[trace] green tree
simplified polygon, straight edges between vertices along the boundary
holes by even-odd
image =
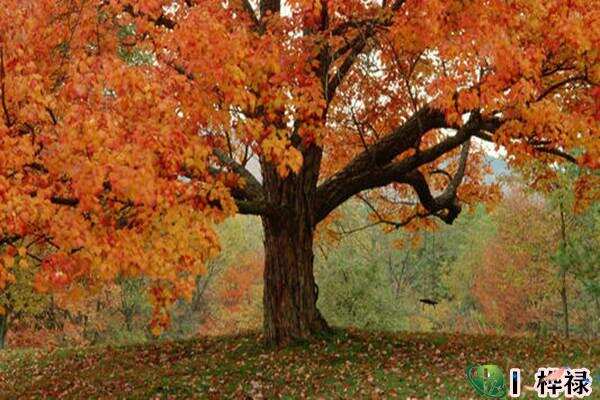
[[[455,307],[465,307],[464,293],[468,293],[465,276],[471,274],[475,266],[463,265],[462,261],[468,260],[473,241],[485,239],[488,226],[484,207],[478,207],[460,216],[455,223],[459,229],[443,227],[429,231],[407,232],[397,228],[389,221],[374,224],[360,225],[371,210],[367,203],[354,201],[342,208],[343,215],[328,227],[336,239],[332,242],[320,241],[317,254],[317,279],[319,291],[319,306],[326,317],[336,325],[389,330],[405,329],[428,330],[455,326],[450,322],[456,315]],[[432,307],[421,301],[428,300],[438,303]]]
[[[575,195],[577,189],[573,183],[581,174],[590,173],[574,166],[566,166],[559,169],[557,173],[558,178],[548,184],[552,190],[548,196],[548,210],[559,230],[559,245],[552,259],[559,269],[560,283],[560,293],[562,305],[563,328],[565,336],[569,338],[572,328],[570,318],[570,305],[581,308],[595,308],[595,319],[593,316],[594,312],[585,311],[586,316],[582,319],[588,327],[588,333],[594,336],[598,334],[600,315],[599,297],[600,277],[600,226],[599,222],[600,208],[598,203],[585,204],[581,207]],[[575,281],[576,287],[568,287],[569,276]],[[588,323],[595,320],[597,323]],[[575,292],[569,296],[570,291]]]
[[[31,318],[35,318],[41,314],[49,304],[50,297],[37,291],[34,286],[34,279],[37,267],[33,265],[28,264],[23,257],[18,256],[13,259],[15,264],[19,264],[19,268],[13,268],[13,273],[14,279],[4,291],[0,292],[0,307],[3,311],[0,315],[0,349],[5,347],[6,336],[11,326],[11,322],[18,319]]]

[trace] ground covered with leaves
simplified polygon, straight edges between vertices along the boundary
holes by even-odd
[[[251,399],[264,398],[402,398],[457,399],[478,398],[465,379],[466,363],[495,363],[507,371],[511,367],[521,367],[525,385],[533,385],[533,374],[537,367],[552,366],[588,367],[596,376],[600,371],[600,342],[569,341],[545,339],[442,334],[400,333],[390,334],[350,331],[336,331],[332,336],[280,350],[263,347],[259,334],[228,337],[201,338],[196,340],[116,347],[103,347],[60,349],[49,352],[34,350],[9,350],[0,352],[0,399],[43,398],[130,398],[134,399],[227,398]],[[535,393],[525,391],[525,398],[535,398]]]

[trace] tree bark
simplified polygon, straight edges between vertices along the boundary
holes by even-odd
[[[296,174],[292,173],[286,178],[281,178],[275,169],[267,164],[263,165],[264,188],[269,202],[277,205],[277,210],[262,216],[264,232],[265,263],[264,280],[264,331],[267,344],[274,345],[285,345],[295,341],[307,339],[314,335],[329,330],[328,326],[316,306],[318,292],[313,273],[313,264],[314,258],[313,247],[314,231],[316,224],[314,208],[320,156],[319,150],[315,148],[306,152],[304,167]]]
[[[2,314],[4,315],[0,315],[0,349],[2,349],[5,347],[5,343],[6,335],[8,331],[8,314]]]
[[[297,340],[307,339],[316,334],[328,330],[328,326],[316,306],[318,291],[314,278],[313,269],[313,231],[304,226],[282,219],[264,218],[263,222],[265,237],[264,305],[264,331],[267,344],[284,345]],[[297,217],[289,219],[298,222]]]

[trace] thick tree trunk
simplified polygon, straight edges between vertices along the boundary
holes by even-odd
[[[328,330],[328,326],[316,306],[318,292],[313,273],[313,231],[285,220],[264,219],[265,245],[264,298],[264,330],[266,342],[270,344],[283,345],[301,339],[307,339],[315,334]]]
[[[315,199],[321,150],[314,147],[306,151],[302,170],[285,178],[281,178],[275,169],[268,164],[263,164],[263,174],[265,191],[270,204],[276,205],[277,209],[267,215],[262,216],[264,232],[265,260],[264,283],[264,327],[265,339],[268,344],[284,345],[297,340],[306,339],[314,335],[328,330],[328,326],[316,306],[318,292],[313,273],[313,242],[315,225]]]

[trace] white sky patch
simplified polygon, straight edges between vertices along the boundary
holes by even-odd
[[[507,151],[503,146],[499,146],[494,143],[487,142],[476,137],[474,138],[480,148],[483,148],[486,153],[487,154],[496,158],[507,158]]]
[[[473,143],[478,147],[484,150],[486,154],[492,157],[500,159],[506,159],[508,154],[504,146],[498,145],[481,139],[473,135],[472,139]],[[439,129],[443,135],[447,137],[456,135],[456,130],[445,128]],[[463,116],[463,120],[465,120],[465,116]]]

